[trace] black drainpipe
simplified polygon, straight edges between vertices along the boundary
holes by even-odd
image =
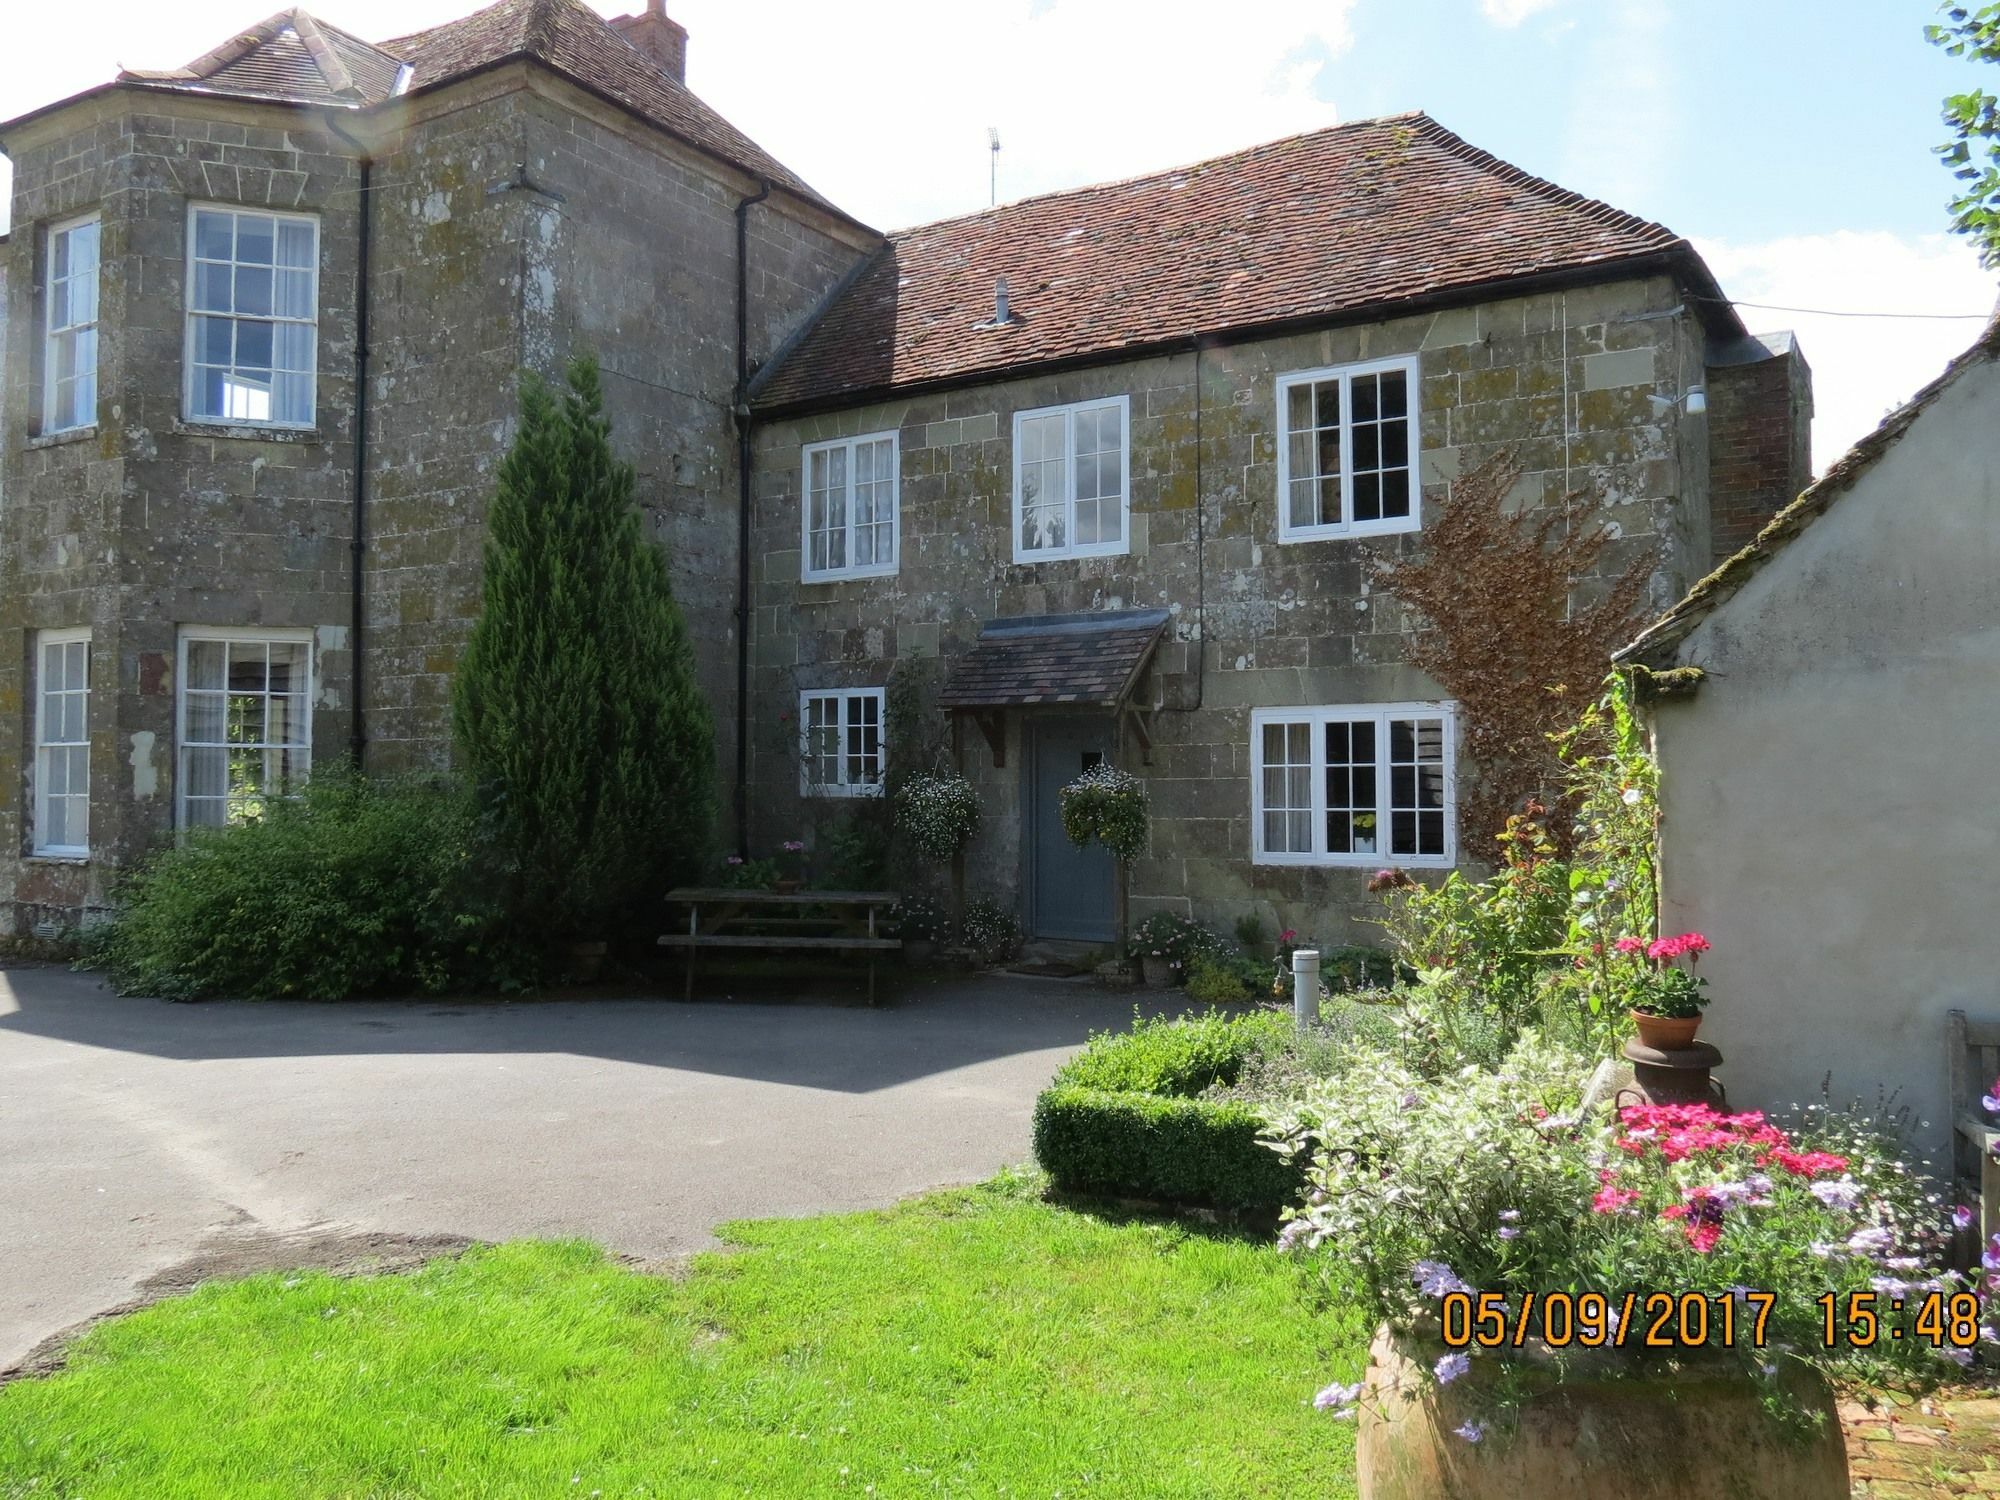
[[[367,150],[335,121],[328,119],[331,130],[357,153],[359,209],[356,308],[355,386],[353,428],[350,632],[352,710],[351,714],[350,755],[356,770],[361,767],[366,746],[363,643],[364,625],[363,569],[366,541],[367,384],[369,353],[369,295],[372,159]]]
[[[758,192],[739,201],[735,209],[736,253],[736,335],[737,377],[732,410],[738,433],[739,498],[738,570],[736,612],[736,755],[734,806],[737,852],[745,859],[749,858],[748,748],[749,706],[750,594],[751,590],[752,414],[746,398],[750,372],[748,333],[747,210],[771,196],[770,181],[759,178]]]

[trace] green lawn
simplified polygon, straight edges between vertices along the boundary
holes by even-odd
[[[1293,1267],[1264,1245],[1155,1222],[1120,1222],[1050,1206],[1017,1181],[931,1195],[886,1212],[729,1226],[730,1251],[701,1256],[681,1280],[636,1273],[582,1243],[516,1242],[433,1263],[413,1275],[347,1279],[300,1273],[216,1285],[99,1327],[78,1343],[62,1373],[0,1389],[0,1496],[254,1497],[860,1495],[1173,1496],[1352,1495],[1352,1428],[1311,1411],[1308,1397],[1327,1379],[1358,1379],[1364,1335],[1351,1320],[1312,1308]]]

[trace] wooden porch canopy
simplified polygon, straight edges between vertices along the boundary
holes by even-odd
[[[1008,709],[1097,708],[1132,718],[1143,750],[1149,755],[1150,743],[1142,717],[1133,712],[1128,699],[1171,618],[1164,608],[1005,618],[985,623],[972,650],[957,658],[940,695],[940,706],[977,724],[991,748],[996,766],[1005,766],[1004,712]]]

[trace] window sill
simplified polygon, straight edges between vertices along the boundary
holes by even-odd
[[[801,575],[800,583],[807,586],[834,585],[895,577],[900,569],[895,566]]]
[[[822,785],[801,789],[801,796],[810,799],[845,800],[882,797],[884,789],[878,784],[860,787],[831,788]]]
[[[1386,536],[1418,533],[1422,528],[1416,520],[1405,523],[1389,524],[1374,523],[1342,528],[1281,529],[1277,539],[1280,545],[1289,545],[1327,541],[1364,540]]]
[[[318,427],[290,427],[176,419],[169,430],[176,435],[255,441],[269,441],[316,444],[324,440]]]
[[[92,862],[88,853],[72,854],[49,852],[36,852],[25,856],[24,863],[34,865],[63,866],[83,867]]]
[[[86,426],[66,429],[28,438],[24,445],[25,450],[32,451],[94,440],[98,437],[99,429],[95,423]]]
[[[1253,855],[1252,865],[1259,868],[1341,869],[1371,872],[1385,868],[1418,869],[1452,869],[1456,867],[1455,859],[1448,856],[1402,856],[1378,854],[1361,854],[1334,856],[1277,855],[1261,853]]]
[[[1014,566],[1032,567],[1047,563],[1053,563],[1123,558],[1133,555],[1129,546],[1122,543],[1115,547],[1016,554],[1013,559]]]

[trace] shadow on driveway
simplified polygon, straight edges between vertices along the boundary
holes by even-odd
[[[867,1093],[1001,1057],[1080,1045],[1092,1031],[1129,1025],[1134,1010],[1174,1013],[1187,1007],[1178,992],[1111,991],[1088,981],[987,974],[908,983],[894,1006],[873,1010],[801,999],[765,1004],[603,997],[527,1000],[215,1001],[184,1005],[115,995],[97,975],[47,966],[0,968],[0,1046],[7,1032],[181,1061],[288,1057],[561,1053],[850,1093]]]

